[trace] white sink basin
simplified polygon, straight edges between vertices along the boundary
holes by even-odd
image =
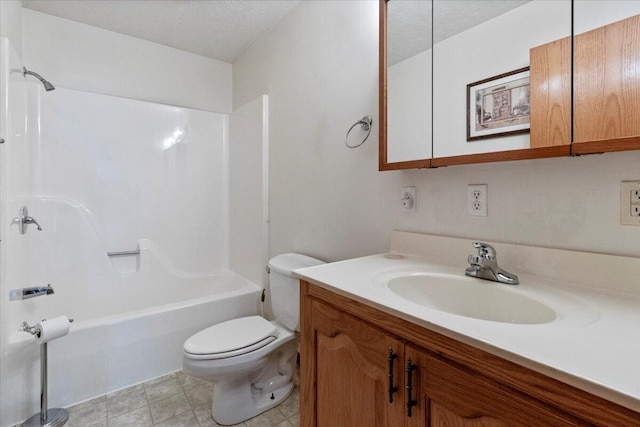
[[[518,292],[518,289],[510,289],[512,285],[505,285],[489,281],[454,275],[433,273],[414,273],[392,278],[386,281],[386,287],[396,295],[412,303],[451,314],[490,321],[517,324],[540,324],[550,322],[557,318],[556,312],[549,306],[537,300]]]

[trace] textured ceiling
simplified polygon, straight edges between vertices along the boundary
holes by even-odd
[[[431,2],[424,0],[391,0],[388,4],[388,64],[391,65],[413,56],[431,47]],[[434,21],[433,36],[436,43],[525,4],[531,0],[437,0],[434,4]]]
[[[259,38],[275,25],[302,0],[21,0],[24,7],[194,53],[232,63]],[[394,64],[431,47],[431,2],[424,0],[393,0],[389,2],[388,25],[389,65]],[[436,43],[524,4],[530,0],[437,0],[434,5],[435,18],[434,36]]]
[[[301,0],[105,0],[22,0],[23,7],[94,26],[231,63],[295,7]]]

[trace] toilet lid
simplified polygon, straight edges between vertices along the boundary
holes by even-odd
[[[250,352],[262,347],[276,339],[279,333],[276,326],[260,316],[250,316],[227,321],[207,328],[190,337],[184,344],[185,352],[195,355],[208,355],[214,358],[229,357]]]

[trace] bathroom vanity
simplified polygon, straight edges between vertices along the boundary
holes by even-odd
[[[521,277],[521,285],[510,286],[464,276],[465,253],[474,251],[469,240],[394,232],[390,253],[296,271],[301,280],[301,340],[302,426],[577,426],[581,425],[634,426],[640,425],[640,299],[633,292],[640,268],[639,259],[508,245],[496,245],[504,268],[515,268]],[[593,289],[594,284],[604,277],[592,270],[597,256],[601,266],[617,268],[616,289]],[[562,271],[573,265],[588,271],[564,273],[590,288],[566,284]],[[555,279],[529,274],[543,265]],[[538,307],[538,303],[554,311],[551,319]],[[457,296],[441,290],[459,288]],[[465,288],[470,290],[470,300],[465,302]],[[414,290],[427,282],[423,293]],[[439,282],[443,289],[430,288]],[[461,263],[454,261],[462,251]],[[500,305],[512,305],[513,311]]]

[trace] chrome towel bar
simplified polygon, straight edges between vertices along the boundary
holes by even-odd
[[[114,256],[125,256],[138,255],[140,254],[140,250],[138,249],[139,250],[125,251],[121,251],[107,252],[107,256],[111,257]]]

